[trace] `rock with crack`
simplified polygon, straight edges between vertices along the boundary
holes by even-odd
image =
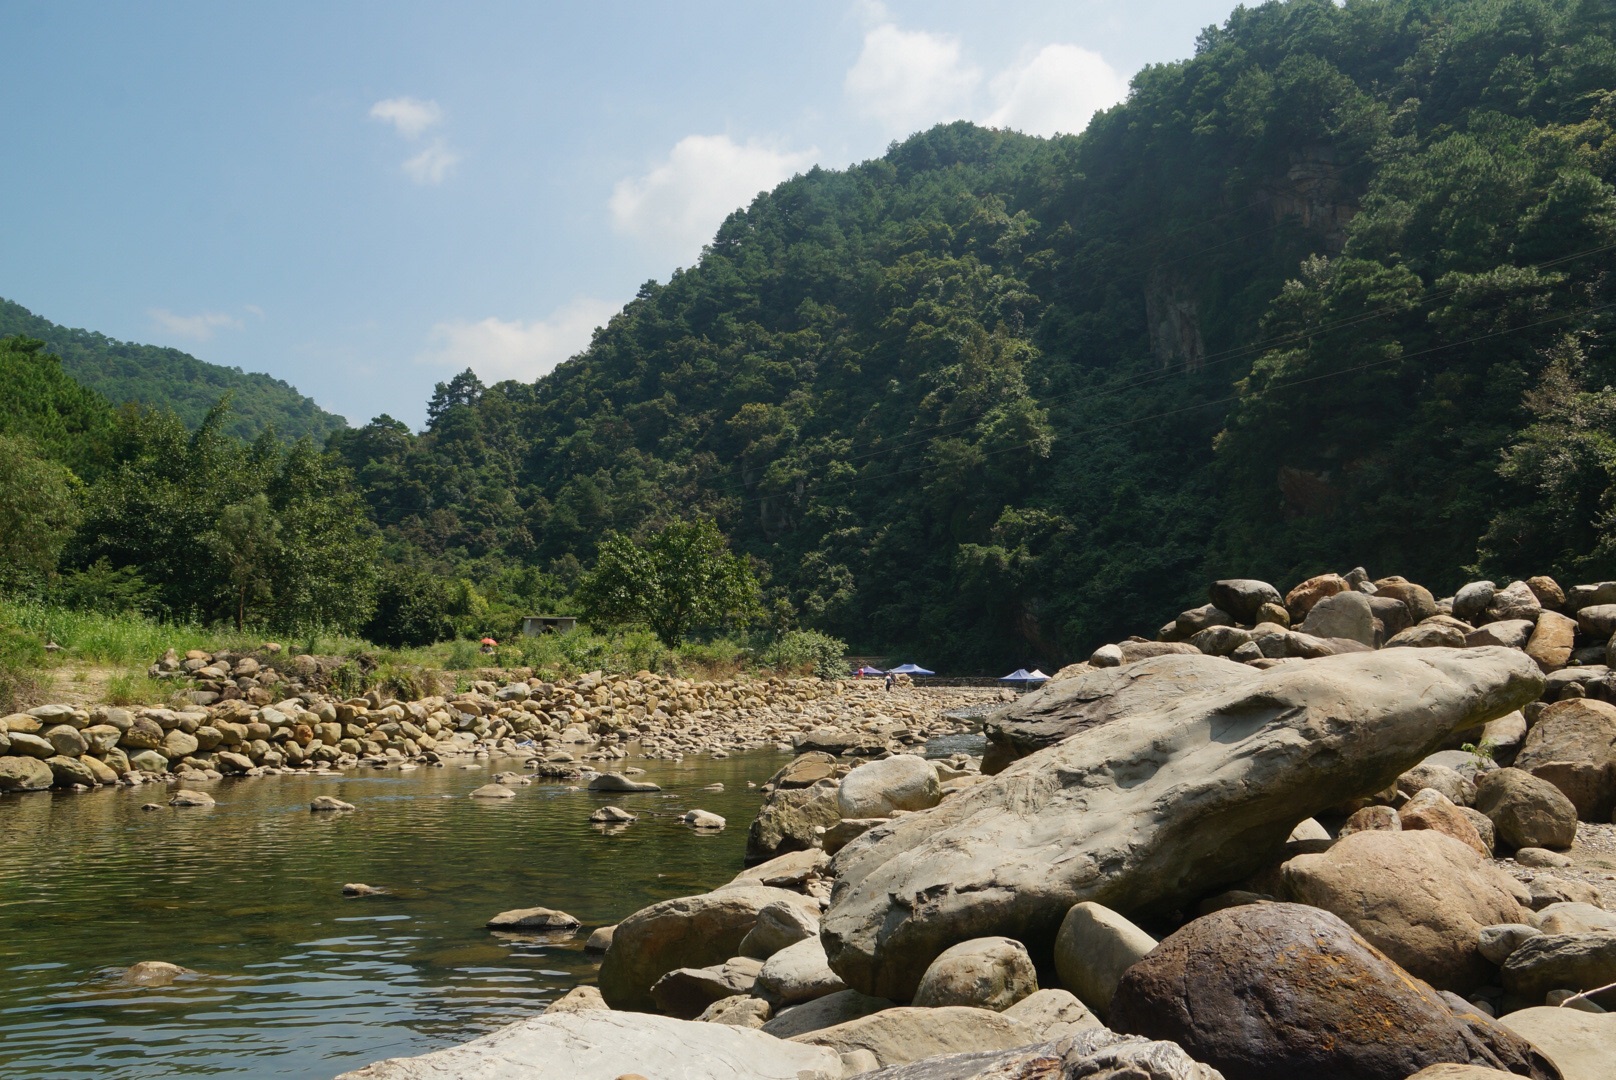
[[[839,1054],[827,1048],[790,1042],[739,1026],[693,1022],[651,1015],[592,1009],[578,1012],[547,1014],[522,1020],[464,1044],[414,1057],[388,1059],[341,1075],[338,1080],[549,1080],[609,1080],[627,1074],[654,1076],[698,1076],[712,1080],[839,1080],[843,1073]]]
[[[1166,655],[1119,667],[1093,669],[1072,678],[1052,683],[991,714],[983,725],[988,744],[983,757],[982,772],[993,776],[1018,759],[1124,715],[1155,709],[1191,692],[1247,683],[1257,676],[1253,669],[1210,655]]]
[[[984,1050],[935,1057],[863,1074],[864,1080],[1053,1080],[1057,1078],[1095,1078],[1099,1080],[1225,1080],[1217,1070],[1194,1061],[1176,1045],[1107,1031],[1102,1028],[1077,1033],[1060,1039],[1004,1051]]]
[[[898,1000],[911,1000],[921,973],[947,946],[971,938],[1013,933],[1039,959],[1049,958],[1060,922],[1074,904],[1093,900],[1131,917],[1185,905],[1257,871],[1300,819],[1391,784],[1399,774],[1435,750],[1448,735],[1517,709],[1540,694],[1544,680],[1536,664],[1520,652],[1498,648],[1434,649],[1349,654],[1276,667],[1234,686],[1202,691],[1069,738],[926,811],[893,819],[850,844],[833,861],[837,881],[821,928],[831,966],[854,990]]]

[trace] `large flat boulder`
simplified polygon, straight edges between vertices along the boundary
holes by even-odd
[[[868,1049],[882,1066],[907,1063],[934,1056],[980,1050],[1006,1050],[1035,1041],[1035,1035],[1024,1026],[991,1010],[962,1006],[945,1006],[934,1008],[904,1007],[883,1010],[854,1020],[795,1037],[790,1041],[832,1048],[839,1054]]]
[[[1126,972],[1113,999],[1107,1023],[1115,1030],[1178,1043],[1193,1059],[1211,1065],[1233,1080],[1403,1080],[1429,1065],[1447,1062],[1477,1065],[1545,1080],[1559,1080],[1558,1070],[1523,1039],[1478,1014],[1456,1012],[1435,990],[1411,977],[1334,915],[1303,905],[1277,903],[1230,907],[1187,924]]]
[[[981,768],[986,775],[997,774],[1015,760],[1133,712],[1146,711],[1168,704],[1183,694],[1249,682],[1256,674],[1251,668],[1209,655],[1166,655],[1119,667],[1091,669],[1075,677],[1049,684],[990,714],[983,726],[988,741]]]
[[[1616,1015],[1591,1013],[1573,1009],[1538,1006],[1508,1014],[1500,1019],[1500,1023],[1528,1040],[1550,1058],[1560,1070],[1565,1080],[1608,1080],[1616,1070]]]
[[[1521,652],[1497,648],[1435,649],[1348,654],[1276,667],[1234,686],[1198,692],[1078,734],[1031,756],[930,810],[893,819],[840,852],[832,864],[838,878],[821,928],[830,964],[852,989],[910,1001],[922,972],[948,946],[970,938],[1012,934],[1038,959],[1049,958],[1060,922],[1074,904],[1092,900],[1131,917],[1188,904],[1258,871],[1299,821],[1347,800],[1391,786],[1399,774],[1435,750],[1451,732],[1506,714],[1538,696],[1544,682],[1540,670]]]
[[[713,1080],[839,1080],[843,1073],[838,1053],[818,1046],[790,1042],[738,1026],[687,1021],[651,1015],[600,1010],[545,1014],[519,1021],[467,1043],[415,1057],[387,1059],[341,1075],[337,1080],[616,1080],[627,1073],[653,1077],[701,1077]]]
[[[1441,989],[1467,994],[1490,982],[1496,969],[1479,951],[1479,934],[1485,926],[1526,922],[1527,915],[1515,897],[1512,880],[1464,843],[1432,830],[1407,831],[1366,831],[1343,838],[1324,853],[1299,856],[1284,864],[1283,879],[1289,898],[1331,912],[1408,971]]]
[[[1196,1062],[1174,1044],[1120,1034],[1099,1028],[1009,1050],[982,1050],[940,1056],[862,1074],[862,1080],[1053,1080],[1057,1078],[1096,1078],[1100,1080],[1225,1080],[1217,1070]]]
[[[815,911],[814,902],[802,894],[765,886],[738,886],[690,897],[676,898],[650,905],[618,923],[601,964],[598,981],[603,996],[612,1009],[654,1010],[657,1006],[650,989],[660,978],[677,968],[709,968],[739,955],[741,942],[756,924],[760,912],[769,905],[780,902],[798,905],[808,912]]]

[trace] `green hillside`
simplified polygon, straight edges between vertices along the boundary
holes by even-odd
[[[208,363],[176,349],[118,341],[96,332],[59,326],[15,303],[0,298],[0,336],[20,335],[45,341],[48,350],[60,357],[64,371],[115,404],[135,402],[172,409],[190,429],[198,428],[225,392],[233,392],[233,405],[227,429],[229,433],[250,440],[271,424],[280,435],[293,440],[306,435],[320,442],[347,425],[342,417],[326,412],[287,383],[269,376]]]
[[[1616,432],[1616,359],[1609,346],[1616,230],[1616,9],[1595,0],[1293,0],[1241,9],[1201,36],[1194,58],[1141,70],[1128,98],[1076,137],[1041,140],[959,124],[934,128],[849,171],[810,170],[730,216],[696,267],[645,287],[582,355],[535,384],[484,387],[469,374],[441,387],[419,437],[386,418],[335,439],[396,548],[453,562],[587,564],[606,529],[641,530],[676,516],[707,513],[769,571],[776,601],[855,645],[963,666],[1060,662],[1199,596],[1208,575],[1257,573],[1281,580],[1356,564],[1452,587],[1473,563],[1493,571],[1616,574]]]

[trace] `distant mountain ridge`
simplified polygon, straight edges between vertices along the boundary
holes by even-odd
[[[21,335],[44,340],[49,351],[61,357],[63,370],[80,383],[100,393],[116,405],[131,401],[172,409],[189,428],[195,429],[226,392],[234,391],[231,412],[224,428],[231,434],[250,441],[271,424],[280,435],[293,440],[307,435],[321,445],[332,432],[348,427],[345,418],[326,411],[289,384],[272,376],[206,362],[177,349],[116,340],[97,332],[60,326],[11,301],[0,298],[0,336]]]

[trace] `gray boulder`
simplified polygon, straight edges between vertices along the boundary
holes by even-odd
[[[710,1007],[723,999],[752,992],[759,975],[762,963],[752,958],[737,957],[720,964],[702,968],[680,968],[663,975],[651,988],[651,995],[661,1013],[687,1020],[697,1019]]]
[[[1375,644],[1374,618],[1369,597],[1356,591],[1338,593],[1320,600],[1311,609],[1299,628],[1304,633],[1315,637],[1348,639],[1370,647]]]
[[[1268,583],[1253,579],[1226,579],[1214,582],[1209,588],[1209,597],[1216,607],[1232,615],[1238,623],[1253,624],[1258,611],[1266,602],[1283,606],[1284,598],[1275,587]]]
[[[764,960],[785,948],[818,936],[819,928],[818,919],[797,902],[775,902],[760,910],[756,922],[740,943],[738,954]]]
[[[1118,913],[1098,904],[1087,902],[1074,905],[1063,921],[1055,942],[1055,967],[1062,983],[1100,1016],[1104,1017],[1123,972],[1155,948],[1158,941]]]
[[[617,773],[602,773],[593,778],[588,785],[588,790],[592,792],[656,792],[662,790],[658,785],[648,782],[635,781]]]
[[[677,968],[702,968],[722,963],[740,953],[740,944],[756,923],[759,912],[770,904],[781,902],[801,904],[808,911],[816,910],[815,902],[800,894],[763,886],[736,886],[705,894],[662,901],[636,912],[618,923],[600,968],[597,983],[611,1008],[649,1010],[655,1007],[650,988],[665,974]]]
[[[612,1080],[625,1074],[657,1077],[696,1076],[718,1080],[840,1080],[843,1074],[840,1055],[824,1048],[784,1041],[744,1027],[694,1022],[646,1014],[591,1009],[574,1012],[546,1014],[519,1021],[466,1043],[415,1057],[389,1059],[341,1075],[338,1080],[548,1080]]]
[[[813,847],[818,838],[817,829],[829,829],[840,821],[841,815],[837,800],[839,781],[827,778],[806,787],[779,787],[768,795],[749,827],[745,856],[747,863],[758,863],[786,853],[803,851]]]
[[[871,997],[849,989],[838,992],[780,1010],[763,1028],[766,1033],[784,1039],[835,1026],[894,1006],[890,1000]]]
[[[523,909],[514,909],[498,913],[487,921],[486,928],[493,930],[539,932],[568,932],[576,930],[581,924],[578,919],[565,912],[544,907],[532,907]]]
[[[1502,967],[1502,978],[1505,989],[1528,1001],[1541,1001],[1550,990],[1563,989],[1581,992],[1616,983],[1616,933],[1594,932],[1581,934],[1541,934],[1523,941],[1509,956]],[[1594,998],[1599,1003],[1616,1007],[1616,990]]]
[[[829,968],[822,943],[817,937],[801,941],[777,952],[762,964],[754,992],[779,1006],[795,1004],[836,993],[847,989],[842,980]]]
[[[1093,1078],[1097,1080],[1225,1080],[1217,1070],[1196,1062],[1175,1045],[1112,1032],[1101,1028],[1071,1033],[1054,1040],[1002,1051],[984,1050],[940,1056],[862,1074],[863,1080],[1045,1080],[1049,1078]]]
[[[1580,820],[1607,823],[1616,809],[1616,706],[1596,700],[1584,698],[1558,701],[1545,708],[1530,729],[1514,765],[1558,787],[1576,807]]]
[[[1196,1060],[1215,1067],[1234,1080],[1403,1080],[1428,1065],[1449,1062],[1479,1065],[1544,1080],[1560,1080],[1557,1070],[1527,1042],[1478,1014],[1457,1014],[1437,992],[1411,977],[1330,913],[1302,905],[1279,903],[1232,907],[1188,923],[1123,975],[1107,1021],[1114,1030],[1175,1042]]]
[[[855,1020],[794,1037],[793,1042],[829,1047],[840,1054],[867,1049],[882,1066],[908,1063],[934,1056],[980,1050],[1007,1050],[1032,1041],[1026,1027],[991,1010],[954,1006],[934,1008],[903,1007],[884,1010]]]
[[[963,942],[946,950],[928,966],[919,983],[913,1004],[921,1007],[968,1006],[1001,1012],[1038,990],[1036,971],[1025,946],[1004,936]]]
[[[868,818],[887,817],[897,810],[913,811],[931,808],[941,800],[941,788],[936,769],[929,761],[915,754],[900,754],[859,766],[844,777],[837,792],[838,809],[843,818]]]
[[[1073,905],[1089,899],[1130,915],[1185,905],[1257,871],[1299,820],[1355,797],[1387,787],[1403,770],[1436,749],[1450,733],[1509,712],[1538,696],[1544,681],[1535,663],[1513,649],[1403,650],[1345,655],[1274,668],[1232,688],[1203,691],[1077,735],[1030,757],[924,813],[895,818],[839,853],[832,864],[838,881],[821,927],[831,965],[853,989],[899,1000],[910,999],[926,966],[951,944],[1013,927],[1036,957],[1049,957],[1059,924]]]
[[[1539,1006],[1507,1014],[1499,1022],[1537,1047],[1557,1065],[1565,1080],[1611,1080],[1612,1063],[1616,1061],[1616,1016],[1592,1014],[1569,1008],[1554,1008]]]
[[[1127,714],[1150,710],[1169,704],[1184,694],[1247,683],[1257,675],[1252,669],[1208,655],[1168,655],[1121,667],[1094,669],[1043,687],[990,714],[983,726],[988,742],[981,768],[988,776],[1000,772],[1013,761]]]
[[[1054,1040],[1078,1031],[1104,1027],[1100,1020],[1072,993],[1064,989],[1048,988],[1034,992],[1003,1011],[1005,1016],[1022,1024],[1037,1033],[1038,1038],[1045,1041]]]
[[[57,751],[50,741],[36,734],[12,731],[9,736],[11,756],[24,756],[42,760],[56,755]]]
[[[52,785],[54,778],[53,770],[41,759],[33,757],[8,756],[0,758],[0,792],[13,792],[47,790]]]
[[[1577,814],[1575,805],[1554,785],[1521,769],[1507,767],[1477,776],[1475,807],[1493,822],[1499,840],[1509,848],[1544,848],[1563,850],[1570,847],[1577,830]]]

